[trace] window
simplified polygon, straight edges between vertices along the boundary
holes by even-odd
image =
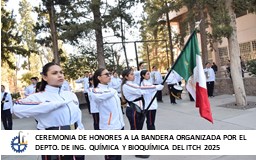
[[[247,43],[243,43],[239,44],[240,49],[240,53],[243,54],[247,54],[245,53],[251,52],[250,42],[245,42]]]
[[[228,53],[228,48],[226,47],[221,47],[223,48],[218,48],[219,52],[220,59],[221,65],[226,65],[228,61],[229,58]]]
[[[256,40],[252,41],[252,50],[255,51],[256,51]]]

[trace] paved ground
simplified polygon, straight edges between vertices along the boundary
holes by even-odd
[[[169,97],[165,96],[163,97],[164,103],[159,103],[159,107],[157,111],[156,128],[159,130],[256,130],[256,108],[246,109],[247,110],[234,109],[219,107],[217,106],[224,104],[230,103],[235,101],[235,97],[231,95],[223,95],[210,98],[211,105],[214,122],[214,124],[212,124],[207,121],[199,116],[198,109],[194,107],[194,102],[190,102],[185,94],[183,94],[183,100],[178,100],[176,105],[170,105]],[[213,160],[256,160],[256,156],[221,156],[217,155],[209,156],[191,156],[187,155],[177,156],[160,156],[156,155],[154,156],[150,156],[149,160]],[[25,130],[36,129],[35,123],[34,119],[14,119],[14,124],[13,128],[17,130]],[[40,156],[1,156],[1,160],[41,160]],[[87,130],[93,129],[91,116],[88,113],[87,109],[83,109],[83,122]],[[86,156],[86,160],[104,160],[103,156]],[[132,155],[126,155],[121,157],[124,160],[139,160]],[[249,101],[256,102],[256,96],[248,96],[247,99]],[[126,122],[125,130],[129,130],[129,126],[126,116],[125,119],[125,124]],[[3,129],[2,125],[0,129]]]

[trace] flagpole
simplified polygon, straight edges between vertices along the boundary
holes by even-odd
[[[181,56],[183,54],[181,54],[188,44],[188,43],[194,34],[196,34],[196,30],[197,32],[196,27],[194,30],[190,35],[184,46],[175,62],[174,63],[171,68],[168,72],[163,81],[161,84],[162,84],[163,86],[171,72],[176,64],[178,60]],[[152,98],[149,104],[145,110],[144,109],[144,113],[146,113],[152,104],[155,98],[156,98],[156,94],[157,94],[156,92],[153,98]],[[197,24],[198,26],[201,22],[201,19],[198,24]]]

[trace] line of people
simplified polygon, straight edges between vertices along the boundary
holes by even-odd
[[[93,125],[95,130],[124,130],[124,120],[121,101],[126,104],[126,113],[130,126],[130,130],[142,130],[146,119],[147,130],[156,130],[155,122],[158,105],[157,101],[162,102],[162,96],[160,96],[152,102],[151,106],[148,108],[149,104],[154,97],[156,93],[160,93],[163,88],[161,74],[158,74],[157,67],[153,66],[153,72],[144,69],[142,62],[141,65],[141,70],[135,71],[132,69],[127,69],[122,72],[122,82],[115,71],[112,78],[110,73],[106,68],[101,68],[95,71],[94,75],[90,78],[88,72],[85,73],[85,78],[75,81],[78,83],[84,82],[85,95],[87,98],[89,113],[91,113],[93,118]],[[82,114],[79,106],[79,102],[76,96],[73,92],[62,89],[65,80],[62,69],[59,65],[51,62],[47,64],[43,67],[41,84],[38,93],[28,95],[27,97],[16,102],[16,103],[13,107],[14,114],[20,118],[29,117],[33,117],[38,121],[37,128],[41,130],[61,130],[84,129],[82,122]],[[167,82],[170,94],[170,102],[176,104],[175,99],[182,98],[174,94],[172,88],[181,83],[182,78],[172,70],[166,81]],[[68,159],[84,159],[84,156],[80,155],[75,155],[71,156],[67,155],[62,157]],[[122,155],[106,155],[105,160],[113,159],[120,160]],[[44,154],[43,159],[56,159],[60,156],[45,155]],[[143,158],[150,157],[147,155],[136,155],[136,157]],[[139,80],[135,78],[139,76]]]
[[[137,118],[136,109],[130,104],[135,104],[140,106],[142,111],[148,105],[154,95],[155,92],[163,89],[163,85],[153,85],[150,80],[150,74],[147,70],[143,70],[141,73],[140,85],[134,83],[134,72],[132,69],[124,70],[122,74],[123,78],[122,84],[115,72],[111,82],[111,75],[107,69],[101,68],[96,70],[92,78],[88,78],[88,97],[90,105],[90,112],[92,113],[94,121],[94,128],[102,130],[124,130],[124,119],[121,107],[121,96],[127,101],[127,105],[126,114],[129,120],[131,129],[142,129],[145,117],[147,120],[147,129],[155,129],[155,121],[157,105],[156,100],[149,109],[149,111]],[[42,79],[39,92],[29,95],[23,99],[18,100],[13,107],[14,114],[20,118],[33,117],[37,120],[37,129],[44,130],[61,130],[84,129],[82,122],[82,114],[79,106],[79,102],[75,94],[70,91],[65,91],[61,88],[64,82],[64,77],[62,69],[59,65],[51,62],[45,65],[42,72]],[[42,159],[75,159],[77,160],[84,159],[84,155],[66,155],[62,156],[54,155],[43,155]],[[104,159],[121,159],[121,155],[106,155]],[[139,97],[141,99],[136,101]]]

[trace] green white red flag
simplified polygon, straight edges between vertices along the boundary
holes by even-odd
[[[195,100],[195,105],[199,108],[200,116],[204,118],[213,123],[213,121],[210,104],[208,97],[206,83],[206,79],[203,68],[202,61],[199,48],[198,46],[198,42],[197,38],[196,31],[194,31],[189,38],[184,48],[181,52],[172,69],[176,71],[179,75],[185,79],[187,83],[186,86],[187,89]]]

